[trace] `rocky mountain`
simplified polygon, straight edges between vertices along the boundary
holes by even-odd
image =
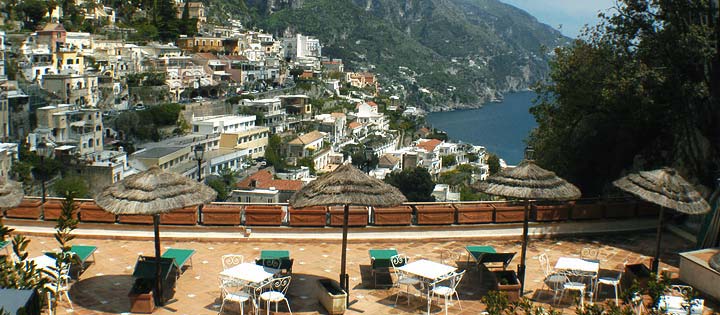
[[[534,17],[523,11],[495,0],[245,0],[214,0],[209,3],[212,13],[221,18],[241,16],[247,24],[278,34],[288,30],[318,37],[324,45],[323,54],[333,58],[342,58],[350,70],[371,70],[380,75],[383,88],[405,96],[409,102],[422,105],[431,110],[477,106],[506,92],[524,89],[545,78],[548,71],[547,61],[552,48],[570,41],[554,29],[537,21]],[[212,9],[226,3],[219,11]],[[228,2],[240,2],[234,5],[227,5]]]

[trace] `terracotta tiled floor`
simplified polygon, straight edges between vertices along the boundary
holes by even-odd
[[[316,279],[324,277],[334,279],[338,277],[340,265],[340,242],[312,242],[304,241],[254,242],[249,240],[236,242],[162,242],[163,247],[191,248],[197,251],[193,258],[194,267],[185,271],[178,282],[175,301],[156,311],[155,314],[217,314],[220,303],[217,274],[221,271],[220,256],[229,253],[243,254],[247,262],[257,257],[261,249],[288,249],[295,260],[289,296],[294,314],[326,314],[315,298]],[[397,307],[393,306],[397,289],[373,289],[369,266],[368,248],[393,248],[415,259],[422,258],[439,261],[441,249],[461,249],[468,244],[492,245],[500,252],[519,252],[512,264],[512,269],[519,262],[520,242],[507,240],[448,242],[418,241],[375,243],[351,242],[348,249],[348,269],[350,276],[352,309],[345,314],[422,314],[425,309],[425,299],[414,297],[408,307],[403,294]],[[96,260],[72,286],[71,295],[74,305],[74,314],[121,314],[129,312],[128,291],[132,284],[131,274],[138,254],[153,255],[152,241],[138,241],[75,239],[74,244],[90,244],[98,246]],[[582,237],[567,237],[554,239],[532,240],[528,252],[528,279],[526,290],[534,291],[529,296],[535,297],[541,284],[542,274],[536,257],[541,253],[546,253],[553,264],[560,256],[577,256],[584,246],[601,247],[601,269],[618,270],[624,262],[647,262],[654,246],[654,233],[641,233],[633,235]],[[450,308],[450,314],[477,314],[485,308],[479,301],[489,287],[475,267],[469,269],[459,289],[463,310],[456,305]],[[664,238],[665,254],[662,267],[677,272],[678,252],[693,246],[667,232]],[[30,256],[40,255],[42,251],[53,249],[57,245],[51,237],[31,237]],[[62,303],[58,314],[67,314],[67,303]],[[564,302],[566,313],[574,313],[574,308]],[[238,308],[229,308],[224,314],[238,314]],[[464,258],[458,261],[459,267],[465,267]],[[548,294],[537,301],[548,301]],[[610,295],[605,292],[601,302]],[[434,311],[439,311],[440,307],[434,306]]]

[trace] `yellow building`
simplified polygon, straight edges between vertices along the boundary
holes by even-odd
[[[220,148],[223,149],[241,149],[239,150],[247,149],[248,153],[251,158],[258,158],[264,156],[264,154],[268,144],[269,129],[266,127],[253,127],[243,131],[231,133],[223,133],[220,137]]]

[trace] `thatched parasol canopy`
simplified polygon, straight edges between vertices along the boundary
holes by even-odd
[[[166,172],[157,167],[152,167],[146,171],[131,175],[107,188],[95,198],[97,205],[109,212],[120,215],[150,215],[168,212],[190,206],[203,204],[215,200],[216,192],[209,187],[177,173]]]
[[[4,208],[3,209],[16,207],[22,201],[24,194],[22,184],[5,178],[6,177],[0,177],[0,208]]]
[[[479,190],[488,194],[528,200],[572,200],[580,198],[581,194],[579,189],[558,176],[553,172],[544,169],[537,165],[531,160],[524,160],[514,168],[508,170],[504,170],[495,175],[491,176],[486,180],[476,182],[474,187]]]
[[[695,189],[672,168],[663,168],[653,171],[643,171],[628,175],[613,182],[616,187],[635,195],[642,199],[655,204],[687,214],[703,214],[710,211],[710,206]]]
[[[346,164],[339,167],[333,172],[325,174],[307,185],[297,192],[290,198],[289,202],[293,207],[298,208],[313,206],[350,205],[385,207],[398,205],[406,201],[405,196],[396,188],[387,184],[380,180],[369,176],[350,164]]]

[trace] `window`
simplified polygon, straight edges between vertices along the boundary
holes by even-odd
[[[246,196],[245,198],[245,202],[250,203],[251,201],[251,197],[250,196]]]

